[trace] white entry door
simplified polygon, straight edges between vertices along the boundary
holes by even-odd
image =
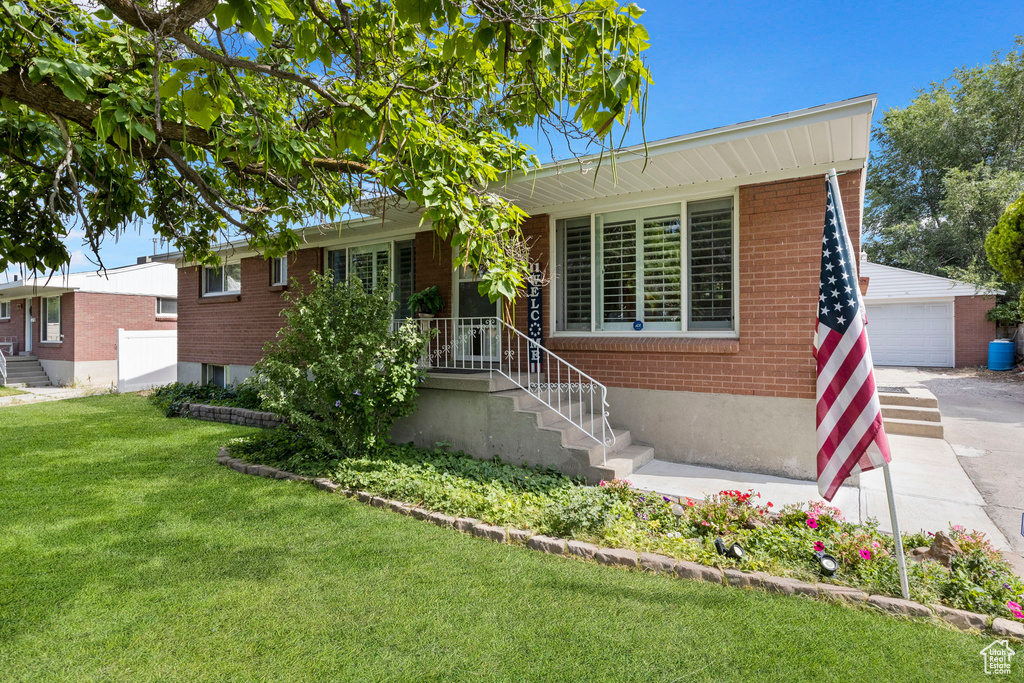
[[[955,362],[954,309],[952,301],[914,303],[868,303],[866,307],[868,336],[874,363],[880,365],[935,367],[953,367]]]

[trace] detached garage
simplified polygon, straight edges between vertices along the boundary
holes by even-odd
[[[988,342],[995,338],[996,326],[985,319],[985,315],[995,304],[995,296],[1003,292],[988,290],[977,291],[974,285],[950,279],[862,261],[860,275],[868,280],[865,301],[869,335],[874,363],[878,365],[933,367],[962,367],[986,364]]]

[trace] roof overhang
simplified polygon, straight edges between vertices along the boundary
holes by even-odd
[[[670,191],[688,187],[695,191],[788,178],[822,174],[833,168],[839,171],[863,168],[868,156],[872,117],[878,98],[873,94],[851,99],[666,139],[616,151],[614,167],[609,156],[594,155],[545,165],[535,171],[523,174],[496,191],[532,214],[545,213],[570,204],[644,192]]]
[[[76,291],[78,288],[74,287],[56,286],[52,285],[34,284],[33,281],[19,281],[0,285],[0,300],[4,300],[31,297],[46,297],[59,295],[64,293]]]

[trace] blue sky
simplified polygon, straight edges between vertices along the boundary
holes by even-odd
[[[646,134],[650,141],[875,92],[879,95],[878,113],[890,107],[907,105],[918,89],[948,76],[955,67],[989,62],[993,51],[1011,49],[1015,33],[1024,34],[1024,4],[1018,1],[994,2],[814,2],[798,3],[750,2],[682,3],[670,0],[639,2],[648,11],[642,20],[650,33],[652,46],[647,53],[655,83],[651,90]],[[137,256],[153,253],[152,235],[130,231],[117,242],[109,239],[100,252],[107,267],[134,263]],[[72,238],[68,244],[76,254],[72,271],[90,270],[79,239]],[[545,158],[547,146],[529,139]],[[627,142],[640,142],[638,130],[627,136]]]

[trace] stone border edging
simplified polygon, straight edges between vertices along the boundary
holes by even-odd
[[[259,411],[229,406],[217,406],[195,403],[183,402],[179,411],[180,416],[200,420],[263,428],[275,428],[283,424],[284,419],[275,413]]]
[[[714,567],[653,553],[617,548],[603,548],[591,543],[536,534],[529,530],[491,525],[474,518],[453,516],[364,492],[345,489],[331,479],[306,477],[265,465],[254,465],[230,456],[228,449],[222,446],[217,457],[217,462],[244,474],[309,483],[318,489],[341,494],[378,508],[383,508],[494,542],[523,546],[529,549],[554,555],[592,561],[605,565],[637,569],[675,577],[741,588],[754,588],[785,595],[801,595],[816,599],[850,605],[866,605],[894,615],[933,619],[937,619],[958,630],[970,632],[989,632],[994,635],[1024,640],[1024,624],[1007,619],[953,608],[938,604],[928,605],[889,596],[873,595],[852,587],[822,583],[809,583],[786,577],[778,577],[759,572],[746,572],[736,569]]]

